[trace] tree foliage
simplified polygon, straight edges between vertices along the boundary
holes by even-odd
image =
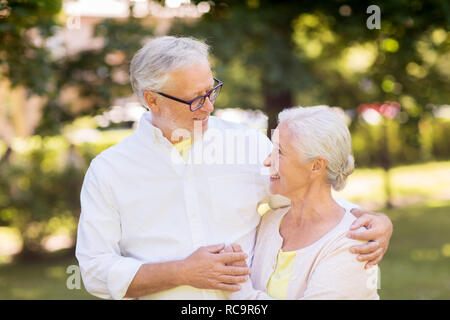
[[[55,93],[52,100],[46,105],[40,127],[36,130],[40,134],[46,134],[57,133],[63,124],[67,123],[80,116],[97,114],[111,106],[116,98],[130,96],[132,92],[129,81],[129,65],[133,56],[145,40],[153,34],[152,29],[144,24],[141,19],[131,17],[123,21],[111,19],[106,19],[95,26],[94,36],[103,38],[105,44],[99,49],[84,50],[72,56],[67,56],[55,62],[54,69],[57,76]],[[60,93],[69,88],[76,88],[78,96],[89,102],[88,106],[76,112],[71,111],[78,100],[66,103],[61,100]]]
[[[279,1],[259,0],[237,1],[215,1],[210,13],[204,15],[198,23],[187,25],[180,22],[172,33],[194,36],[204,39],[211,45],[216,64],[216,71],[226,80],[224,90],[228,96],[226,105],[262,109],[269,115],[270,126],[274,128],[276,115],[283,108],[296,104],[325,104],[341,106],[346,109],[354,109],[361,103],[390,100],[403,102],[408,117],[418,120],[428,104],[443,104],[449,100],[449,44],[448,27],[450,19],[449,5],[446,0],[422,1],[392,1],[388,2],[372,1]],[[374,4],[381,8],[381,29],[370,29],[366,26],[368,6]],[[235,73],[236,65],[241,67],[241,77],[237,78]]]
[[[0,75],[8,78],[13,86],[22,85],[34,93],[41,95],[45,94],[51,90],[51,80],[53,75],[51,54],[45,44],[45,40],[54,34],[57,25],[56,18],[61,9],[62,0],[28,0],[24,1],[12,0],[2,0],[0,6]]]

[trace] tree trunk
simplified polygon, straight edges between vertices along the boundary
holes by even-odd
[[[380,158],[382,167],[385,173],[384,176],[384,183],[386,199],[386,204],[385,204],[387,208],[393,208],[392,201],[391,179],[390,176],[391,162],[388,144],[387,121],[385,118],[382,122],[382,127],[383,133],[381,147]]]
[[[284,109],[292,106],[293,102],[292,95],[291,91],[287,90],[282,92],[275,93],[271,93],[269,90],[265,90],[264,101],[264,105],[265,111],[268,116],[268,135],[270,139],[273,130],[276,128],[278,123],[278,114]]]
[[[4,163],[8,163],[12,155],[13,151],[13,150],[8,144],[6,152],[4,154],[1,158],[0,161],[0,165]]]

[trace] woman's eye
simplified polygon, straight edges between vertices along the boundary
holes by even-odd
[[[282,151],[279,149],[278,148],[278,153],[281,155],[283,155]]]

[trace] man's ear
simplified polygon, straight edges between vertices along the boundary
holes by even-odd
[[[144,98],[149,109],[154,113],[159,113],[159,108],[156,103],[156,97],[151,91],[147,90],[144,93]]]

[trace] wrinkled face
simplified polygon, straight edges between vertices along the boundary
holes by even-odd
[[[209,115],[214,110],[213,103],[207,97],[201,109],[191,112],[188,105],[171,99],[158,94],[154,92],[155,103],[159,110],[157,116],[166,129],[173,130],[180,128],[185,129],[193,133],[195,120],[197,123],[197,128],[202,128],[203,133],[207,128]],[[213,88],[214,82],[213,76],[208,62],[206,61],[172,72],[164,87],[161,91],[165,94],[187,101],[191,100],[207,93]]]
[[[313,162],[306,162],[302,157],[298,150],[291,146],[298,138],[291,134],[290,130],[283,121],[276,129],[273,135],[272,141],[274,147],[272,153],[268,156],[264,162],[265,167],[270,167],[270,192],[273,194],[279,194],[292,199],[300,191],[307,189],[311,184],[314,177],[313,168]]]

